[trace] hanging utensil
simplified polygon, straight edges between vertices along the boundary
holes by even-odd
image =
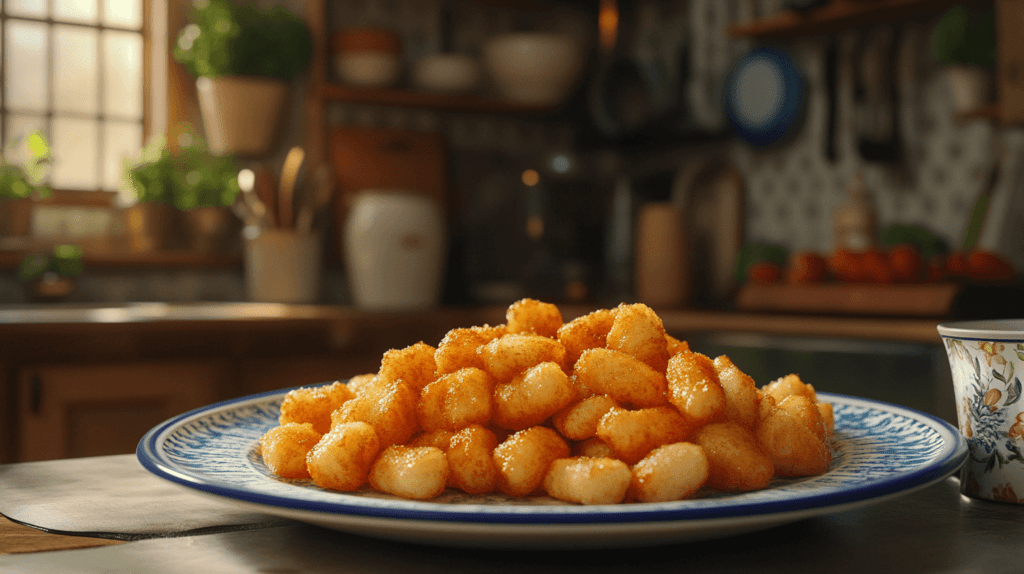
[[[277,190],[274,175],[268,165],[260,164],[254,168],[254,185],[255,193],[259,200],[264,205],[264,227],[273,228],[278,227],[278,215]]]
[[[255,174],[251,169],[241,169],[237,177],[237,180],[241,193],[242,218],[245,222],[246,226],[251,227],[264,228],[266,225],[266,220],[267,212],[265,204],[260,200],[255,191]]]
[[[290,229],[295,225],[294,212],[294,192],[299,173],[305,157],[305,152],[301,147],[295,146],[290,149],[285,159],[281,175],[281,180],[278,192],[278,215],[280,227],[286,229]]]
[[[296,217],[296,229],[301,233],[307,234],[311,232],[316,215],[330,204],[333,197],[334,185],[330,165],[323,164],[315,170],[312,194],[308,193],[304,194],[305,201],[301,205]]]

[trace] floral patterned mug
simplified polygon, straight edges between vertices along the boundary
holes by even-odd
[[[1003,319],[953,322],[938,325],[951,368],[960,430],[967,439],[969,455],[960,472],[960,491],[969,497],[1024,504],[1024,406],[1021,377],[1024,372],[1024,319]]]

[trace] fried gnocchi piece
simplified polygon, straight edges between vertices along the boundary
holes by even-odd
[[[498,487],[499,473],[494,461],[493,452],[499,442],[494,433],[488,429],[478,425],[472,425],[452,435],[446,454],[448,458],[450,471],[449,478],[449,485],[470,494],[482,494],[494,492]]]
[[[632,355],[659,373],[665,373],[666,367],[669,357],[663,324],[660,318],[651,308],[641,303],[635,304],[622,304],[617,308],[614,321],[606,339],[606,348]]]
[[[707,486],[720,490],[735,491],[748,491],[761,489],[767,487],[774,475],[774,467],[771,458],[765,453],[752,433],[731,420],[707,425],[697,430],[690,441],[703,449],[708,459],[710,468]]]
[[[415,434],[406,442],[405,446],[416,447],[430,446],[438,448],[443,451],[447,451],[451,439],[454,433],[446,430],[434,430],[432,431],[423,431]]]
[[[780,402],[776,407],[760,424],[757,430],[757,440],[773,462],[776,476],[810,476],[822,474],[829,469],[831,462],[831,451],[826,428],[816,404],[804,395],[791,395]]]
[[[619,403],[639,408],[662,406],[668,404],[667,387],[665,376],[629,354],[602,348],[596,348],[585,351],[576,363],[573,374],[577,381],[593,393],[607,395]]]
[[[474,424],[485,425],[491,421],[492,407],[493,379],[484,371],[473,367],[469,367],[443,376],[422,389],[417,412],[420,427],[424,430],[434,430],[441,429],[456,431]]]
[[[348,380],[347,386],[352,393],[357,396],[363,392],[367,388],[377,382],[376,373],[371,373],[367,374],[357,375]]]
[[[685,440],[693,431],[695,426],[674,408],[666,406],[643,409],[633,411],[615,407],[603,416],[598,424],[596,436],[608,445],[617,458],[629,464],[635,464],[655,448],[662,445]]]
[[[418,391],[431,382],[436,378],[435,348],[421,341],[403,349],[393,349],[384,353],[378,375],[381,383],[386,384],[401,381]]]
[[[623,501],[630,484],[632,474],[628,466],[621,461],[611,458],[574,457],[558,459],[551,463],[543,483],[545,491],[551,496],[559,500],[587,505],[602,504],[616,504]]]
[[[566,323],[559,328],[557,334],[558,341],[562,343],[566,351],[566,365],[570,367],[576,363],[583,351],[594,348],[604,348],[607,343],[607,337],[615,318],[615,310],[600,309]]]
[[[751,431],[755,430],[759,420],[759,410],[757,389],[754,380],[734,365],[727,355],[721,355],[714,360],[713,365],[724,393],[725,405],[725,418],[738,423]]]
[[[335,426],[310,450],[306,458],[306,463],[309,473],[315,484],[322,488],[349,492],[359,489],[366,481],[370,469],[380,450],[380,444],[375,431],[369,424],[362,422],[352,422]]]
[[[831,403],[822,402],[818,402],[817,405],[818,410],[826,429],[827,435],[830,439],[834,434],[834,429],[835,423],[833,407]]]
[[[476,327],[451,329],[444,337],[435,351],[435,361],[438,376],[454,372],[466,367],[484,368],[483,358],[477,352],[477,348],[507,333],[505,325],[494,327],[484,325]]]
[[[796,394],[807,396],[812,401],[816,403],[817,401],[816,393],[813,386],[808,384],[803,383],[799,376],[795,374],[788,375],[776,380],[763,387],[763,392],[773,397],[778,404],[787,397]]]
[[[565,348],[557,341],[547,337],[531,334],[507,334],[480,347],[478,351],[484,362],[485,370],[498,381],[508,381],[513,377],[542,362],[554,362],[560,366],[564,366]]]
[[[555,337],[559,329],[563,324],[562,316],[558,308],[554,304],[546,303],[533,299],[525,298],[511,304],[506,313],[506,322],[508,333],[530,333],[547,337]]]
[[[279,424],[296,423],[310,423],[319,434],[327,433],[331,427],[331,413],[356,395],[343,383],[336,382],[330,385],[294,389],[288,392],[282,402],[280,409]]]
[[[554,426],[562,436],[570,440],[578,441],[593,437],[596,433],[598,423],[605,414],[613,408],[619,406],[616,401],[606,395],[595,395],[571,405],[555,415],[552,421]]]
[[[710,472],[710,463],[703,449],[698,445],[686,442],[678,442],[656,448],[633,467],[629,494],[629,498],[638,502],[661,502],[679,500],[690,498],[707,482]]]
[[[378,456],[369,473],[368,479],[371,486],[378,491],[409,499],[424,500],[436,497],[445,490],[449,473],[448,463],[444,453],[438,448],[429,446],[419,447],[393,445],[388,447]]]
[[[310,423],[287,423],[268,430],[259,440],[260,452],[265,464],[272,473],[283,478],[310,478],[306,463],[306,457],[308,453],[321,439],[321,434],[316,431]]]
[[[402,381],[389,384],[380,383],[369,388],[361,395],[345,403],[331,415],[332,428],[340,424],[354,422],[365,422],[373,426],[382,447],[405,443],[418,430],[417,409],[420,394]]]
[[[665,336],[666,340],[666,349],[668,352],[670,357],[681,351],[689,351],[690,349],[687,341],[680,340],[670,335],[666,334]]]
[[[576,393],[564,372],[559,365],[553,362],[543,362],[531,368],[521,375],[513,377],[511,381],[495,384],[493,396],[493,423],[499,427],[514,430],[520,430],[541,424],[550,417],[570,405],[576,399]]]
[[[569,457],[569,448],[565,441],[551,428],[536,426],[515,433],[496,447],[493,452],[493,459],[499,474],[498,489],[510,496],[525,496],[535,491],[541,486],[548,469],[552,462],[558,459]]]
[[[720,383],[712,360],[703,354],[686,351],[681,351],[669,359],[666,375],[668,386],[668,400],[673,405],[698,427],[725,417],[726,402],[725,393]]]
[[[582,456],[594,458],[614,458],[615,454],[609,446],[597,436],[594,436],[576,443],[571,446],[571,452],[573,456]]]

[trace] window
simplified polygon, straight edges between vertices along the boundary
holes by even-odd
[[[116,191],[120,184],[122,157],[137,155],[143,143],[146,108],[146,50],[144,38],[147,0],[3,0],[0,12],[0,50],[3,56],[0,68],[0,140],[6,145],[34,130],[43,132],[51,143],[53,160],[48,184],[56,190],[94,191]]]

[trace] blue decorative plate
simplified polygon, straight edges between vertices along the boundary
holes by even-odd
[[[832,468],[824,476],[796,479],[775,479],[766,490],[744,493],[705,492],[700,498],[676,502],[586,506],[568,504],[543,496],[516,499],[498,495],[471,496],[452,490],[429,502],[406,500],[366,489],[352,494],[321,489],[308,480],[279,479],[267,471],[257,450],[259,437],[276,424],[284,390],[219,403],[175,417],[149,431],[138,446],[137,455],[143,466],[157,476],[247,508],[357,534],[440,545],[516,548],[565,548],[638,546],[716,538],[755,530],[874,503],[930,485],[951,475],[967,457],[966,443],[958,431],[944,421],[920,412],[870,400],[820,393],[819,398],[834,405],[836,423]]]
[[[804,103],[804,89],[802,77],[795,63],[786,53],[776,48],[758,47],[746,54],[737,62],[728,75],[725,82],[725,110],[734,131],[747,142],[756,145],[767,145],[777,142],[800,121]]]

